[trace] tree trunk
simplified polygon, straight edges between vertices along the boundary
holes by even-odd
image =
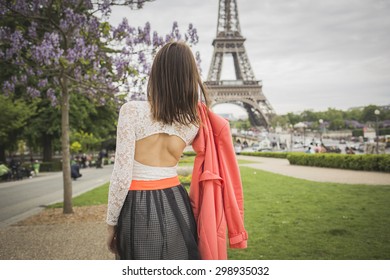
[[[4,162],[2,163],[6,164],[6,160],[5,149],[3,145],[1,143],[0,146],[0,162]]]
[[[52,161],[52,135],[46,134],[45,133],[42,137],[43,151],[43,162],[48,162]]]
[[[64,196],[63,213],[68,214],[73,213],[72,204],[72,185],[70,163],[70,158],[69,135],[69,104],[68,81],[66,75],[64,75],[61,80],[62,88],[61,110],[62,116],[61,123],[62,135],[61,139],[62,147],[62,156],[63,176]]]

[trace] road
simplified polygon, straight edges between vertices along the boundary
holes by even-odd
[[[45,206],[58,202],[63,201],[63,184],[61,171],[60,172],[48,173],[40,174],[36,177],[29,179],[25,179],[18,181],[0,183],[0,227],[4,227],[24,219],[43,210]],[[101,169],[91,168],[80,170],[83,176],[72,183],[73,193],[74,197],[108,182],[112,172],[113,165],[108,165]]]

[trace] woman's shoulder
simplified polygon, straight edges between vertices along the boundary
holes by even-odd
[[[122,112],[122,110],[128,113],[138,113],[142,111],[146,111],[144,110],[147,109],[149,105],[147,101],[136,101],[132,100],[127,102],[122,105],[121,110]]]

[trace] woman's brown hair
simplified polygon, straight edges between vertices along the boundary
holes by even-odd
[[[194,57],[190,48],[183,42],[170,42],[163,46],[157,53],[153,63],[147,87],[147,96],[150,103],[153,117],[156,120],[168,124],[175,122],[185,125],[193,124],[198,125],[199,121],[197,110],[197,106],[199,99],[199,91],[201,91],[205,100],[206,104],[208,104],[206,92],[201,80]]]

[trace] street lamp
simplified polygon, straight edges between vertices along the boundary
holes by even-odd
[[[376,154],[379,154],[379,132],[378,121],[378,117],[380,114],[380,110],[376,109],[374,112],[376,117]]]
[[[320,129],[320,142],[322,145],[322,140],[323,126],[322,128],[323,124],[323,119],[319,119]]]
[[[289,124],[290,132],[290,151],[294,150],[293,149],[293,125],[291,124]]]

